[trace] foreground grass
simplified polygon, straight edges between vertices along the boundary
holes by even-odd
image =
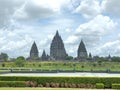
[[[0,90],[94,90],[92,89],[84,89],[72,88],[0,88]],[[105,90],[105,89],[93,89],[96,90]],[[107,89],[106,90],[110,90],[111,89]]]

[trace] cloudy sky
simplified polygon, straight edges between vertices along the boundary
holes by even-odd
[[[56,32],[56,30],[58,30],[64,42],[66,50],[69,55],[76,56],[77,52],[78,46],[82,38],[86,46],[87,50],[87,51],[92,53],[92,55],[108,56],[108,54],[111,54],[112,56],[116,56],[120,55],[120,4],[120,0],[0,0],[0,52],[4,52],[6,53],[11,57],[23,56],[28,57],[31,46],[35,40],[38,47],[40,56],[41,55],[44,48],[49,55],[49,49],[52,39]]]

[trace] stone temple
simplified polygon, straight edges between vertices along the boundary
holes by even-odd
[[[88,56],[87,51],[85,45],[82,40],[81,40],[80,44],[78,48],[77,55],[78,53],[77,58],[77,59],[82,61],[87,59]]]
[[[47,57],[46,53],[44,49],[41,57],[42,60],[47,60],[48,59],[48,55]]]
[[[65,50],[63,41],[62,41],[61,37],[58,32],[57,30],[56,34],[53,39],[50,47],[50,58],[53,60],[65,60],[67,56],[66,50]]]
[[[31,48],[30,53],[30,59],[34,59],[39,57],[39,54],[37,46],[35,42],[34,42]]]

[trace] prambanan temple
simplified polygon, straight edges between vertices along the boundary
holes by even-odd
[[[60,36],[58,31],[57,30],[55,35],[56,36],[54,36],[50,46],[50,55],[47,55],[44,49],[41,57],[42,58],[39,58],[39,54],[37,46],[35,42],[33,44],[30,51],[30,55],[29,59],[32,60],[36,59],[47,60],[67,60],[65,59],[69,56],[68,55],[66,52],[63,41],[61,37],[62,36]],[[82,39],[81,41],[78,48],[77,55],[77,60],[85,60],[88,56],[86,48],[84,43]]]
[[[50,47],[50,56],[52,59],[59,60],[65,60],[67,56],[66,49],[65,51],[64,44],[61,37],[58,32],[57,30],[56,34],[53,39]]]

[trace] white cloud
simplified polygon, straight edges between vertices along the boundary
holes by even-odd
[[[89,36],[90,35],[91,36],[100,37],[98,36],[103,36],[110,33],[107,33],[113,31],[116,27],[117,23],[112,20],[107,16],[97,15],[99,16],[97,16],[92,20],[86,23],[82,24],[78,27],[76,31],[76,35],[86,36],[84,35]]]
[[[20,8],[15,12],[14,16],[18,19],[25,20],[23,19],[27,20],[26,19],[28,20],[35,19],[47,18],[53,16],[55,17],[57,14],[61,13],[61,8],[67,5],[69,5],[67,4],[71,1],[69,0],[56,0],[58,1],[54,0],[43,0],[45,1],[41,0],[26,0],[22,6],[21,4],[21,8]]]
[[[119,17],[120,17],[120,11],[119,13],[120,9],[120,0],[103,0],[102,5],[102,10],[106,13],[108,13],[114,16]]]
[[[22,20],[26,22],[26,19],[29,23],[30,20],[37,20],[50,17],[54,16],[55,18],[57,15],[57,14],[61,13],[61,8],[63,8],[63,6],[67,6],[67,4],[71,1],[69,0],[50,0],[52,1],[46,0],[19,0],[20,1],[16,0],[11,0],[13,1],[7,0],[0,0],[0,28],[6,28],[10,27],[11,23],[13,23],[12,21],[20,22],[18,21]]]
[[[77,44],[75,43],[79,41],[79,40],[77,36],[71,35],[73,36],[69,36],[65,42],[67,44]]]
[[[71,42],[70,38],[71,39],[72,38],[77,41],[76,36],[80,38],[81,39],[90,39],[86,41],[92,42],[96,42],[99,41],[101,37],[107,35],[111,32],[116,28],[117,23],[113,21],[108,17],[106,16],[99,15],[97,16],[92,20],[88,21],[90,22],[84,23],[80,25],[79,26],[76,30],[75,32],[75,36],[73,36],[69,37],[67,41],[70,41]]]
[[[12,17],[17,8],[19,7],[22,2],[22,0],[17,1],[19,0],[11,0],[13,1],[7,0],[0,0],[0,28],[8,27],[11,22],[13,17]]]
[[[75,10],[74,12],[76,13],[80,13],[81,14],[86,18],[92,18],[101,13],[101,11],[100,2],[96,0],[82,0],[80,4]]]
[[[42,18],[46,18],[51,16],[55,14],[55,11],[50,7],[49,6],[49,5],[40,4],[35,2],[37,0],[33,1],[35,0],[27,0],[21,7],[21,8],[16,11],[14,15],[17,19],[25,20],[23,19],[28,20],[37,19]]]
[[[33,43],[33,40],[30,36],[26,34],[22,36],[17,33],[13,31],[6,31],[0,30],[0,40],[1,40],[0,44],[1,48],[0,46],[0,52],[5,52],[11,57],[15,57],[20,55],[24,56],[28,56],[28,53],[30,52],[28,52],[30,48],[29,48],[32,41]]]
[[[120,40],[114,40],[116,41],[107,42],[103,44],[103,45],[96,49],[96,52],[100,55],[107,55],[111,54],[113,56],[117,56],[115,55],[119,56],[120,54]]]
[[[118,35],[119,39],[120,37],[120,32]]]
[[[58,1],[54,0],[43,0],[45,1],[41,0],[34,0],[32,1],[39,5],[41,5],[48,8],[51,8],[55,11],[60,11],[60,9],[61,9],[63,5],[67,4],[70,0],[56,0]]]

